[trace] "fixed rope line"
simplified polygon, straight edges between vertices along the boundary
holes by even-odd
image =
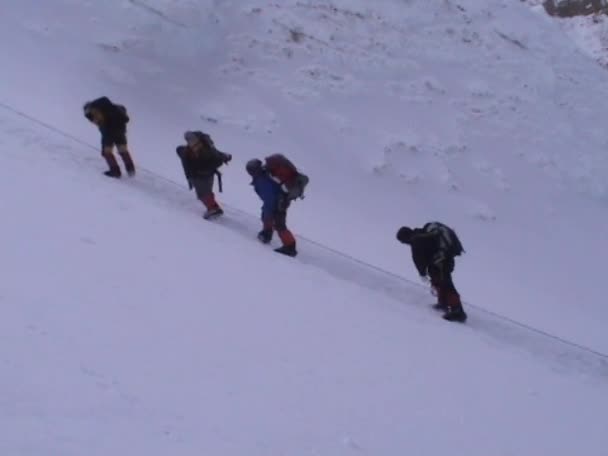
[[[541,336],[588,353],[608,361],[608,354],[599,351],[521,322],[471,303],[464,301],[467,306],[473,308],[479,312],[485,314]],[[408,285],[419,288],[425,288],[424,286],[395,273],[369,263],[317,241],[301,236],[302,239],[320,249],[383,275],[408,284]],[[0,107],[16,115],[68,139],[83,146],[98,152],[98,148],[83,140],[53,125],[26,113],[6,103],[0,101]],[[182,189],[182,185],[170,179],[144,167],[138,167],[145,173],[155,178]],[[248,217],[255,217],[251,214],[238,208],[225,205],[232,210],[240,213]]]

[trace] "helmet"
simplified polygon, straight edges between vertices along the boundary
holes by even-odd
[[[246,165],[246,169],[249,175],[253,177],[259,174],[262,170],[263,166],[262,161],[256,158],[257,159],[252,159],[248,161]]]

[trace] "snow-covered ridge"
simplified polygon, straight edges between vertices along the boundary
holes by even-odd
[[[572,68],[562,66],[558,47],[550,43],[559,37],[557,29],[548,37],[546,28],[533,33],[534,16],[524,17],[525,5],[507,6],[504,1],[495,0],[481,7],[473,1],[445,1],[431,7],[424,1],[397,2],[385,0],[379,8],[372,8],[364,1],[209,2],[131,0],[121,6],[129,20],[126,34],[100,33],[107,19],[92,14],[83,26],[90,31],[94,43],[106,57],[106,64],[98,71],[115,83],[136,87],[141,79],[166,78],[171,71],[166,65],[181,67],[188,61],[201,69],[201,75],[221,77],[228,82],[240,77],[279,93],[288,102],[302,108],[332,96],[338,100],[354,99],[347,118],[340,112],[326,112],[324,127],[342,139],[353,136],[374,159],[364,164],[369,172],[377,171],[378,160],[384,166],[383,153],[401,142],[426,154],[427,148],[442,151],[436,165],[445,167],[451,150],[468,147],[507,181],[518,179],[512,166],[533,164],[541,176],[557,177],[568,186],[604,201],[607,195],[608,160],[603,152],[608,143],[603,136],[582,126],[596,123],[606,85],[599,75],[578,72],[576,82],[572,78]],[[231,107],[230,94],[227,99],[205,102],[200,118],[238,127],[248,132],[268,133],[276,130],[277,116],[258,104],[246,115],[246,123]],[[357,122],[368,116],[386,116],[383,127],[357,134]],[[27,27],[49,37],[60,25],[43,26],[30,16]],[[187,94],[178,79],[165,89],[169,95]],[[586,147],[582,155],[575,136],[585,130]],[[469,179],[470,173],[482,178],[484,174],[473,165],[460,180]],[[444,185],[446,191],[461,186],[456,176]],[[584,96],[589,93],[585,107],[573,102],[572,97]],[[371,96],[379,102],[369,114],[365,108]],[[127,59],[135,59],[142,63],[134,73]],[[532,127],[543,135],[531,136],[526,133]],[[529,28],[522,27],[521,18],[531,23]],[[116,9],[108,6],[106,15],[111,16]],[[563,42],[565,54],[573,49]],[[233,91],[233,97],[241,97],[242,91]],[[166,66],[153,62],[165,58]],[[393,166],[398,175],[406,170]]]
[[[445,2],[430,8],[423,2],[410,2],[405,5],[391,3],[384,9],[371,9],[361,3],[299,2],[274,3],[245,10],[246,17],[255,32],[228,36],[228,42],[232,43],[232,62],[221,69],[224,75],[245,74],[262,84],[281,91],[295,102],[302,100],[316,100],[330,92],[339,97],[382,97],[388,113],[397,108],[386,97],[419,113],[419,118],[408,116],[388,123],[384,138],[379,131],[372,131],[371,148],[378,154],[394,145],[386,136],[397,136],[411,147],[436,155],[429,147],[444,150],[437,165],[442,168],[451,151],[470,145],[478,130],[495,131],[496,139],[476,152],[490,158],[495,172],[512,181],[518,175],[504,163],[505,155],[533,164],[543,173],[562,179],[573,187],[604,200],[607,194],[605,177],[608,173],[608,164],[604,150],[607,144],[604,137],[590,133],[594,145],[582,155],[572,140],[571,148],[564,147],[562,133],[566,127],[576,134],[577,126],[569,124],[573,111],[581,122],[597,122],[593,99],[584,110],[568,101],[574,91],[605,92],[606,86],[597,75],[595,83],[578,81],[593,87],[573,89],[561,74],[565,69],[553,66],[555,47],[543,45],[548,39],[544,30],[534,36],[510,25],[508,18],[513,12],[499,7],[500,1],[481,8],[470,2]],[[429,132],[429,105],[443,110],[443,118]],[[333,117],[336,133],[349,134],[348,121]],[[536,137],[522,136],[532,125],[543,134]],[[269,72],[276,64],[283,68],[280,74]],[[454,178],[445,185],[446,190],[457,186]],[[371,81],[380,82],[370,94]],[[540,75],[535,78],[524,77],[524,73]],[[302,60],[313,60],[315,64],[302,64]],[[547,110],[551,111],[552,122],[548,122]],[[366,113],[350,112],[355,118]],[[474,78],[465,75],[467,71],[475,74]],[[510,148],[501,147],[514,140]],[[552,141],[559,136],[560,144]]]

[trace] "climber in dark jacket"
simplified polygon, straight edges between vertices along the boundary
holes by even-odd
[[[430,277],[431,285],[437,293],[438,302],[435,306],[436,309],[445,311],[444,317],[446,320],[464,322],[468,318],[463,309],[459,293],[454,285],[452,275],[455,268],[455,254],[452,248],[453,243],[457,243],[456,250],[456,256],[462,252],[462,246],[456,236],[452,237],[449,233],[452,229],[440,223],[432,222],[426,224],[421,228],[401,227],[397,233],[397,239],[402,243],[410,245],[414,264],[420,276],[424,279]]]
[[[261,242],[266,244],[271,242],[273,235],[273,231],[276,230],[283,245],[275,250],[276,252],[293,257],[297,255],[296,244],[295,238],[286,225],[287,211],[290,204],[286,193],[278,182],[271,178],[269,174],[259,159],[251,159],[246,166],[246,170],[252,178],[251,184],[257,194],[263,202],[261,217],[263,228],[258,234],[258,238]]]
[[[213,191],[214,179],[216,175],[220,177],[218,169],[223,165],[231,161],[232,155],[217,150],[213,142],[209,136],[199,131],[188,131],[183,135],[188,145],[182,145],[177,147],[176,152],[180,159],[183,167],[184,173],[189,185],[190,190],[195,189],[198,199],[202,201],[206,208],[204,218],[209,219],[222,215],[223,211],[217,202]]]
[[[135,175],[135,166],[127,146],[127,125],[130,120],[126,109],[123,105],[115,104],[106,96],[103,96],[94,100],[85,103],[83,107],[84,115],[88,120],[97,126],[101,134],[102,157],[106,160],[109,170],[104,172],[105,176],[116,178],[121,177],[121,170],[113,152],[115,145],[124,163],[125,168],[129,176]]]

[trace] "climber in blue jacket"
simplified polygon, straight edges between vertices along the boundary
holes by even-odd
[[[287,210],[289,206],[289,202],[286,194],[279,183],[272,178],[263,165],[262,161],[258,159],[252,159],[247,163],[246,168],[248,173],[252,178],[251,184],[257,194],[263,202],[261,218],[263,224],[263,228],[258,234],[258,238],[261,242],[266,244],[271,242],[274,230],[276,230],[283,244],[281,248],[275,249],[276,252],[293,257],[297,255],[295,238],[290,230],[286,227]]]

